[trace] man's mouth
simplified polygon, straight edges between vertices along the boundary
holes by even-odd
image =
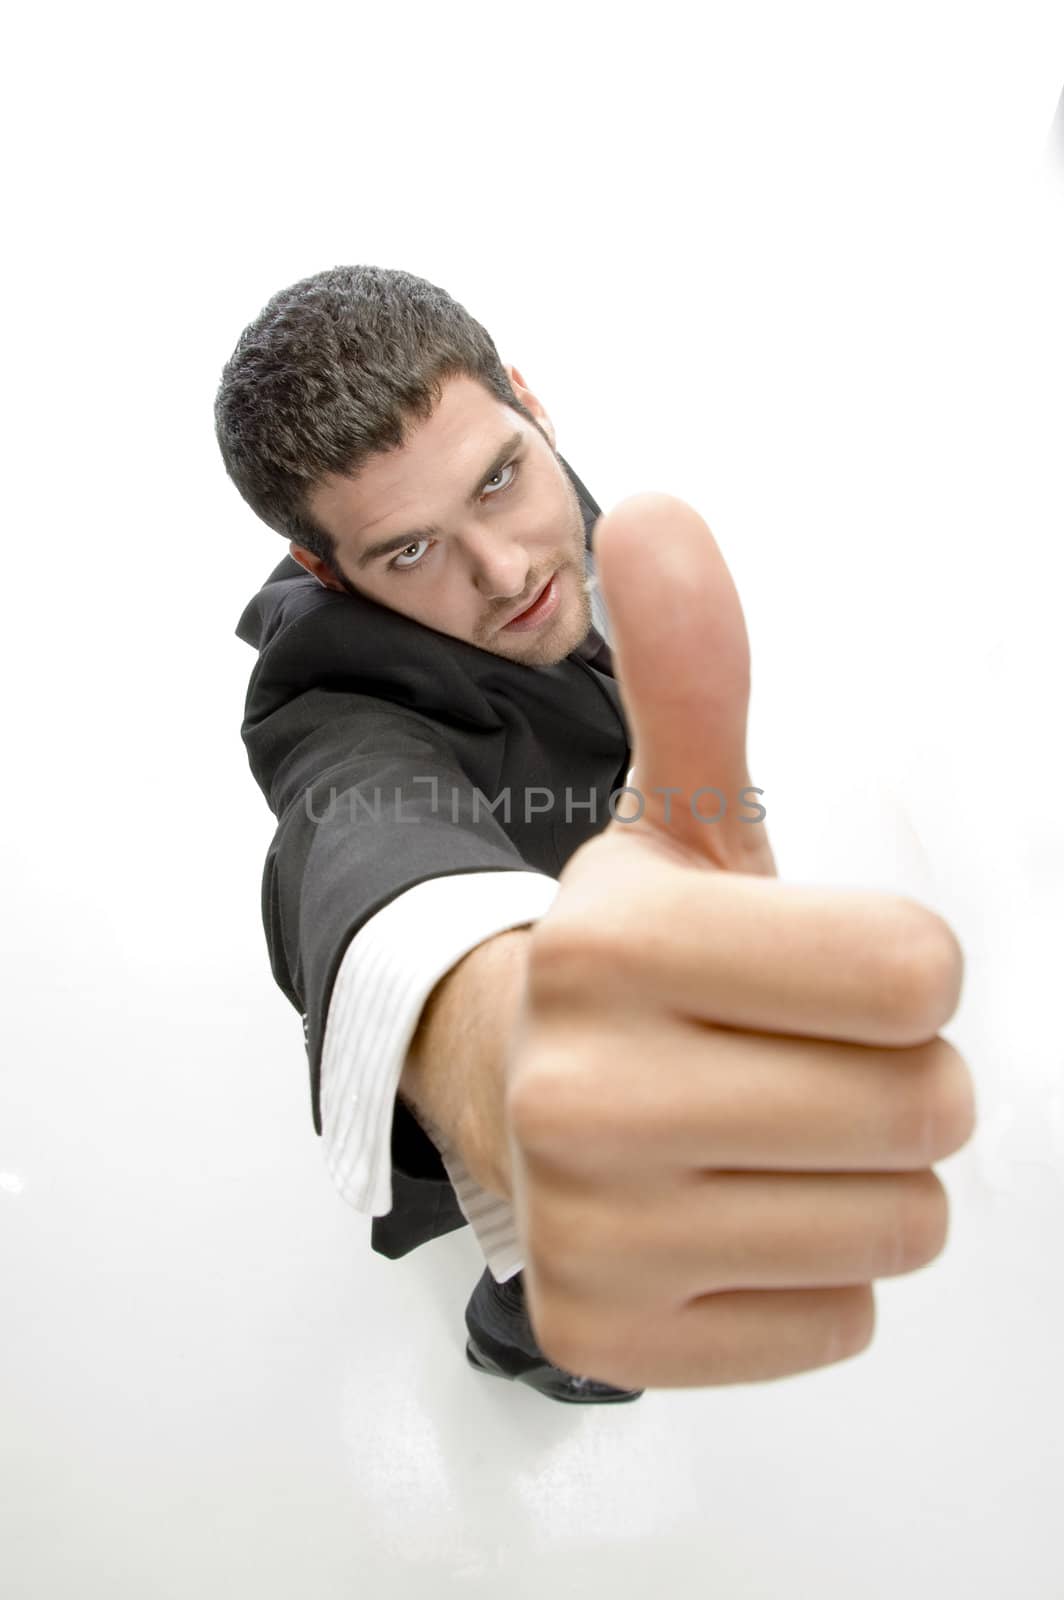
[[[507,627],[532,613],[542,600],[548,589],[555,574],[550,574],[536,592],[531,600],[518,611],[512,614],[503,627]]]

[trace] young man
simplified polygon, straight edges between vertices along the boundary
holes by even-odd
[[[927,1167],[971,1133],[971,1086],[962,1062],[936,1034],[960,992],[960,951],[940,918],[889,896],[815,894],[779,886],[744,761],[749,665],[740,607],[711,535],[689,508],[664,496],[639,496],[604,517],[561,455],[545,407],[476,321],[441,289],[403,272],[356,266],[321,273],[277,294],[242,335],[218,389],[215,425],[226,468],[241,494],[291,551],[247,606],[236,631],[258,649],[242,730],[252,768],[278,820],[263,879],[263,912],[274,977],[304,1018],[314,1119],[340,1192],[374,1217],[372,1247],[393,1258],[469,1220],[489,1264],[466,1309],[471,1362],[570,1402],[630,1400],[648,1383],[691,1384],[781,1375],[853,1354],[871,1339],[871,1276],[924,1264],[945,1240],[944,1190]],[[614,804],[632,771],[634,742],[638,816]],[[615,634],[624,662],[622,706],[610,643]]]

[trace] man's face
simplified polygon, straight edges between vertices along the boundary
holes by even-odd
[[[585,531],[577,494],[553,448],[553,424],[514,368],[509,367],[514,392],[546,431],[502,403],[474,380],[462,374],[446,380],[441,401],[427,422],[418,422],[402,448],[377,454],[352,478],[332,475],[309,496],[310,514],[335,538],[340,579],[318,558],[293,542],[291,554],[329,587],[363,595],[432,628],[519,663],[537,667],[559,662],[582,642],[591,627],[590,601],[585,585]],[[510,625],[516,615],[531,606],[546,584],[545,604],[537,606],[529,626]]]

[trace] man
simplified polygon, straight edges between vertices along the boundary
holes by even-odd
[[[924,1264],[945,1241],[945,1193],[928,1166],[969,1137],[974,1113],[967,1069],[936,1032],[957,1004],[961,965],[956,939],[930,911],[890,897],[799,892],[779,884],[744,759],[749,664],[740,606],[710,533],[689,508],[664,496],[639,496],[604,517],[560,454],[546,409],[476,321],[440,289],[406,273],[359,266],[318,274],[276,295],[238,342],[215,402],[218,439],[229,475],[258,516],[288,539],[290,553],[246,608],[237,631],[259,649],[242,728],[252,767],[279,821],[263,878],[263,915],[275,978],[304,1017],[315,1122],[341,1193],[374,1215],[373,1248],[394,1257],[469,1220],[489,1264],[466,1309],[470,1362],[568,1402],[631,1400],[646,1383],[691,1384],[783,1375],[853,1354],[871,1338],[871,1278]],[[639,788],[615,805],[632,768],[631,722]],[[609,640],[615,636],[626,692],[622,706]]]

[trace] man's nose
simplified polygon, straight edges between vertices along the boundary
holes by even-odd
[[[530,564],[527,552],[521,544],[512,540],[507,541],[491,531],[479,530],[465,540],[475,585],[485,599],[514,600],[523,594],[529,579]]]

